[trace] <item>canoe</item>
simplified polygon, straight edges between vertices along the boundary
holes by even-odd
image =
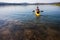
[[[35,12],[36,17],[37,16],[40,16],[40,12]]]

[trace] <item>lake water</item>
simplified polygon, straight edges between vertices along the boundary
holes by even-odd
[[[50,5],[39,5],[39,9],[44,11],[45,12],[40,12],[41,16],[37,19],[37,16],[36,18],[35,13],[31,12],[36,9],[36,5],[27,5],[23,6],[25,5],[19,6],[20,5],[16,6],[0,6],[0,20],[7,20],[11,21],[12,20],[16,20],[24,22],[30,22],[31,21],[37,23],[49,23],[60,24],[60,6]]]
[[[0,6],[0,19],[3,19],[5,20],[8,19],[6,20],[11,19],[15,20],[13,19],[20,20],[25,20],[25,21],[29,20],[34,21],[36,17],[35,16],[33,12],[32,11],[36,9],[36,5],[32,5],[26,6],[28,5],[24,6],[23,5],[21,6]],[[45,12],[41,12],[41,16],[42,15],[41,17],[43,17],[43,19],[45,19],[49,21],[55,21],[55,22],[60,20],[60,6],[48,5],[41,5],[40,4],[39,9],[44,11]],[[44,17],[45,17],[46,18],[44,18]],[[41,19],[42,18],[40,18],[40,19]]]
[[[15,6],[11,5],[10,6],[0,6],[0,36],[2,34],[3,35],[3,33],[6,33],[4,34],[6,36],[7,32],[9,35],[10,31],[8,31],[9,29],[13,31],[14,30],[14,32],[16,32],[18,36],[18,33],[16,31],[18,31],[18,30],[21,31],[21,30],[19,30],[19,28],[21,29],[24,29],[25,27],[26,31],[25,31],[26,32],[26,31],[29,31],[28,34],[31,31],[33,32],[32,30],[34,30],[34,33],[36,30],[37,29],[39,28],[42,29],[41,27],[43,27],[43,29],[45,29],[49,31],[49,33],[56,33],[57,30],[57,34],[59,34],[60,33],[60,6],[55,6],[55,5],[39,5],[39,9],[44,11],[44,12],[40,12],[41,15],[40,17],[37,17],[35,16],[35,13],[31,12],[36,9],[36,5],[15,5]],[[18,26],[16,27],[16,25],[23,26],[23,28],[22,27],[21,28],[19,27]],[[53,31],[49,30],[49,28],[51,28]],[[0,38],[1,40],[3,39],[4,40],[3,36],[2,36],[2,39],[1,39],[1,37]],[[58,38],[56,37],[58,40],[60,36],[58,36]],[[18,40],[19,38],[16,39],[16,40]],[[8,40],[5,38],[5,40]],[[12,24],[13,26],[11,26]],[[23,38],[21,39],[22,40]],[[34,27],[32,28],[32,27]],[[48,28],[48,27],[50,27]],[[3,30],[5,30],[3,31]],[[15,25],[15,26],[14,25]],[[38,26],[39,26],[39,27]],[[11,29],[10,28],[11,28]],[[2,31],[2,32],[1,32]],[[45,32],[45,31],[44,31]],[[20,37],[20,36],[19,36]],[[49,36],[50,37],[50,36]],[[13,37],[14,38],[14,37]],[[16,37],[15,38],[16,38]],[[37,37],[38,38],[38,37]],[[53,39],[53,38],[52,38]],[[9,39],[8,39],[9,40]],[[14,39],[15,40],[15,39]],[[33,39],[32,39],[33,40]],[[42,39],[41,39],[42,40]],[[47,39],[48,40],[48,39]],[[55,40],[55,39],[54,40]]]

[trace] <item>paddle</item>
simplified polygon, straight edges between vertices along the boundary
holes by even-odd
[[[35,12],[35,10],[31,11],[34,12]],[[45,11],[41,11],[39,12],[43,12]]]
[[[43,12],[45,11],[41,11],[39,12]]]

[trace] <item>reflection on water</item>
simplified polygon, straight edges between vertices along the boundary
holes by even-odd
[[[37,7],[34,5],[30,5],[28,6],[6,6],[0,7],[0,40],[60,40],[60,7],[51,5],[41,5],[39,6],[41,11],[42,10],[45,12],[41,12],[41,16],[37,17],[35,15],[32,11],[33,10]],[[28,11],[27,12],[27,10],[28,10]]]

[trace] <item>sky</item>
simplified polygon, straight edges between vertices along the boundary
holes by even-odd
[[[47,3],[56,2],[60,2],[60,0],[0,0],[0,2],[4,2],[15,3],[23,3],[21,2],[33,3],[39,2],[40,3]]]

